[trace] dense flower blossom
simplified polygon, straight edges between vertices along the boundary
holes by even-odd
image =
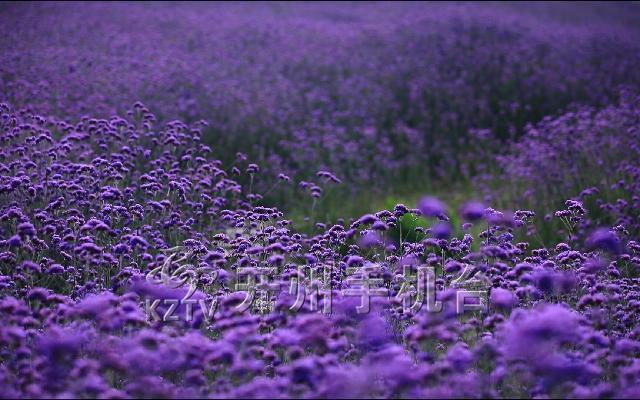
[[[640,326],[638,318],[640,273],[640,119],[638,31],[632,23],[593,23],[594,15],[626,22],[626,18],[597,12],[599,6],[474,4],[375,3],[366,7],[315,3],[173,5],[57,4],[3,5],[0,22],[0,299],[0,397],[85,398],[363,398],[637,397],[640,392]],[[320,207],[335,191],[368,201],[397,182],[418,185],[432,180],[465,190],[423,195],[412,205],[390,203],[362,213],[331,218]],[[297,202],[309,208],[301,216],[290,210]]]

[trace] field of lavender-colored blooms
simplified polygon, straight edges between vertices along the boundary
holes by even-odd
[[[284,3],[49,3],[0,3],[0,398],[640,398],[640,3],[538,3]]]

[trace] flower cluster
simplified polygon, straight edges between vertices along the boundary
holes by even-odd
[[[376,397],[507,396],[637,396],[640,333],[637,311],[640,246],[632,224],[597,229],[581,202],[570,199],[559,213],[570,224],[585,227],[585,236],[567,230],[567,242],[539,248],[516,239],[529,230],[534,214],[528,211],[502,212],[473,201],[460,209],[463,225],[458,227],[445,201],[430,196],[421,199],[414,210],[402,205],[338,224],[320,226],[314,236],[295,232],[279,210],[262,206],[252,192],[231,178],[232,173],[260,176],[260,167],[239,156],[234,165],[224,165],[202,141],[203,122],[190,125],[175,121],[159,125],[143,105],[137,104],[131,118],[91,119],[71,124],[1,106],[0,247],[0,389],[7,396],[144,397],[372,396]],[[432,222],[417,241],[403,240],[402,221],[408,217]],[[321,170],[316,176],[324,181],[340,181],[334,174]],[[422,278],[431,283],[433,291],[422,298]],[[460,304],[462,292],[479,294],[467,304]]]
[[[47,398],[635,398],[640,397],[640,81],[639,34],[635,25],[594,23],[599,5],[569,5],[447,4],[382,3],[341,5],[318,3],[274,4],[50,4],[0,6],[0,335],[0,398]],[[318,207],[335,187],[376,195],[375,187],[392,186],[399,176],[411,178],[414,167],[422,178],[438,176],[468,189],[462,197],[420,192],[417,201],[329,221]],[[288,207],[293,202],[308,203],[310,230],[300,229]]]
[[[412,3],[357,5],[305,4],[219,5],[208,7],[193,5],[151,7],[122,3],[5,7],[0,18],[0,93],[16,107],[26,107],[37,113],[75,119],[85,114],[104,118],[122,114],[139,99],[165,120],[178,119],[191,122],[205,117],[211,124],[206,130],[208,145],[225,148],[224,161],[231,161],[237,150],[245,153],[275,174],[283,172],[302,180],[327,167],[347,182],[361,186],[382,181],[390,185],[401,172],[428,169],[438,177],[460,173],[458,165],[469,158],[466,149],[476,151],[478,144],[469,129],[488,129],[500,140],[521,134],[525,124],[558,112],[574,102],[599,105],[615,99],[619,85],[636,85],[640,82],[639,31],[621,24],[593,22],[603,14],[597,9],[547,5],[547,13],[498,5],[461,4],[439,5]],[[562,24],[557,19],[565,18],[576,23]]]

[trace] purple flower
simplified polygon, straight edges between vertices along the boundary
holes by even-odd
[[[27,270],[33,273],[37,273],[41,272],[41,268],[40,265],[32,261],[28,260],[27,260],[22,263],[22,267],[26,270]]]
[[[372,231],[367,231],[362,235],[360,237],[358,243],[360,247],[366,248],[378,245],[382,243],[381,239],[376,232]]]
[[[446,208],[445,204],[438,199],[433,197],[424,197],[418,201],[417,207],[420,211],[423,216],[430,217],[437,217],[445,214]]]
[[[24,222],[19,224],[17,228],[18,232],[18,234],[24,237],[32,237],[36,235],[36,231],[34,225],[28,222]]]
[[[500,288],[494,288],[491,290],[490,301],[492,306],[498,309],[509,310],[513,308],[517,301],[516,296],[509,290],[504,289]]]
[[[391,329],[386,321],[381,317],[369,314],[365,319],[360,322],[358,333],[358,341],[363,350],[368,351],[381,349],[384,346],[391,342],[392,338],[391,333]]]
[[[587,273],[591,274],[595,274],[606,269],[607,264],[604,261],[598,258],[590,258],[582,263],[581,270]]]
[[[452,233],[452,229],[450,224],[446,222],[440,222],[431,228],[431,233],[435,239],[448,239]]]
[[[46,301],[49,295],[49,290],[45,289],[46,288],[36,287],[38,288],[34,288],[29,291],[26,297],[29,300],[35,300],[43,302]]]
[[[509,321],[502,329],[502,337],[504,341],[505,356],[511,359],[522,360],[538,363],[544,363],[545,358],[552,355],[561,345],[566,344],[576,343],[580,337],[578,329],[578,314],[559,305],[542,304],[532,310],[516,310],[512,313]]]
[[[53,264],[47,269],[47,273],[50,274],[60,274],[64,273],[64,269],[65,270],[63,266],[59,264]]]
[[[609,252],[613,254],[620,254],[622,251],[622,246],[621,242],[615,233],[606,228],[600,228],[591,233],[591,234],[587,240],[587,244],[590,248],[595,249],[600,249]]]
[[[279,266],[283,265],[284,261],[285,260],[283,256],[278,254],[276,254],[271,256],[270,256],[268,260],[269,264],[275,266]]]
[[[143,237],[134,235],[129,238],[129,243],[132,248],[139,247],[143,249],[145,249],[149,246],[148,243]]]
[[[21,247],[22,245],[22,241],[19,235],[14,235],[7,240],[7,244],[11,247]]]
[[[380,231],[384,231],[388,230],[388,226],[383,221],[377,220],[379,221],[375,221],[372,226],[371,229]]]
[[[377,217],[371,214],[366,214],[357,220],[354,224],[357,226],[362,225],[366,225],[371,224],[379,220],[378,219]]]
[[[483,204],[478,202],[468,202],[463,205],[461,211],[462,217],[467,221],[477,221],[483,218],[485,208]]]
[[[364,261],[362,257],[358,256],[349,256],[347,260],[347,266],[351,267],[355,267],[362,266]]]

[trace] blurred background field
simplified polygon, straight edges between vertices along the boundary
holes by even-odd
[[[251,189],[266,196],[260,202],[287,210],[300,229],[312,230],[315,223],[357,216],[399,202],[413,203],[419,194],[434,193],[455,205],[456,199],[473,197],[507,208],[524,195],[517,192],[518,182],[534,179],[514,171],[516,161],[499,161],[504,157],[520,158],[520,164],[529,162],[528,145],[517,145],[528,125],[591,105],[596,110],[619,102],[621,90],[635,91],[640,81],[640,7],[634,3],[359,3],[268,3],[117,3],[91,3],[3,4],[0,19],[0,92],[9,104],[72,121],[82,115],[106,117],[127,112],[135,101],[141,101],[163,121],[205,119],[209,124],[204,136],[227,166],[236,161],[238,151],[261,168]],[[561,185],[543,193],[528,193],[529,205],[558,206],[586,181],[601,182],[582,168],[567,175]],[[328,170],[343,182],[326,186],[318,202],[297,186],[300,181],[316,183],[316,171]],[[292,183],[278,182],[280,172],[292,178]]]

